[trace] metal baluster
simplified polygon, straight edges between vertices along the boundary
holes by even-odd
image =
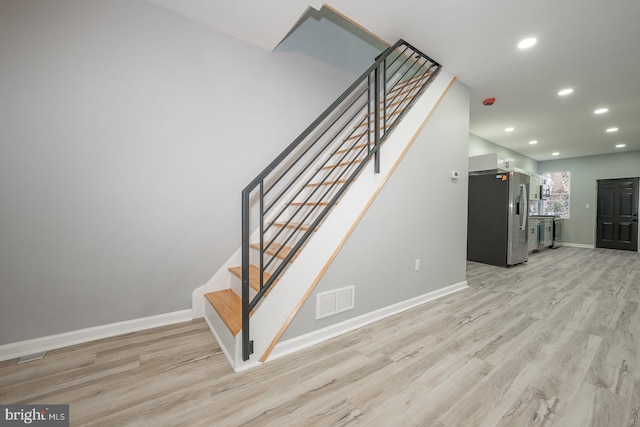
[[[374,123],[374,142],[375,146],[374,161],[374,173],[380,173],[380,153],[379,149],[380,133],[380,78],[380,65],[378,64],[374,71],[374,99],[375,97],[374,104],[375,102],[374,110],[375,114]]]
[[[249,192],[246,188],[242,193],[242,256],[242,320],[243,350],[243,360],[249,360],[251,353],[249,339],[249,223],[250,219],[249,204]]]

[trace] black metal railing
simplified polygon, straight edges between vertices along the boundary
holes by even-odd
[[[369,161],[373,158],[374,170],[378,174],[380,167],[380,147],[417,98],[435,77],[442,66],[401,39],[378,56],[371,67],[356,80],[341,96],[252,181],[242,192],[242,323],[243,359],[247,361],[253,351],[249,333],[250,314],[296,256],[305,243]],[[251,263],[249,252],[253,250],[255,254]],[[256,294],[251,298],[251,284]]]

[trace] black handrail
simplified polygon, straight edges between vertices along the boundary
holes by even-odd
[[[375,59],[374,63],[242,191],[242,243],[241,250],[242,268],[242,325],[243,359],[248,360],[254,348],[249,335],[249,320],[250,314],[346,191],[372,158],[374,159],[374,172],[378,174],[380,165],[380,147],[402,119],[417,98],[433,80],[441,68],[439,64],[403,40],[399,40]],[[252,216],[257,216],[259,287],[254,297],[250,299],[250,237]]]

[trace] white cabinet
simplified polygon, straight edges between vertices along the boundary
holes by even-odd
[[[528,243],[529,251],[539,251],[553,246],[553,240],[554,218],[545,216],[536,216],[532,217],[529,217],[529,232],[528,236],[529,240]]]
[[[529,200],[539,200],[540,198],[540,183],[539,179],[537,175],[530,175]]]
[[[514,170],[514,160],[501,156],[496,153],[491,153],[487,154],[469,157],[469,172],[478,172],[482,171],[495,170],[507,172]]]
[[[530,174],[530,192],[529,196],[530,200],[542,200],[542,193],[541,195],[542,188],[541,188],[545,181],[545,177],[538,175]]]
[[[544,248],[551,247],[553,244],[553,232],[554,218],[543,218],[541,230],[543,234],[541,240],[542,244]]]
[[[528,235],[528,248],[529,252],[532,252],[538,250],[539,223],[539,220],[534,218],[529,218]]]

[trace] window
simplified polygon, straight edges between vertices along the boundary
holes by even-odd
[[[570,171],[564,171],[560,172],[550,172],[545,174],[545,181],[543,187],[543,193],[545,197],[543,201],[543,211],[545,215],[556,215],[567,220],[570,216]]]

